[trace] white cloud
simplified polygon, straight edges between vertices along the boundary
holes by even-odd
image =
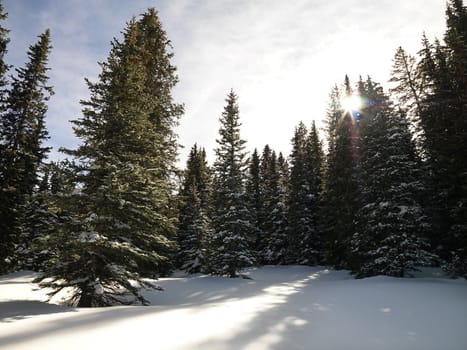
[[[70,120],[80,116],[79,99],[87,97],[87,89],[83,81],[84,77],[95,78],[100,70],[96,62],[105,60],[112,37],[117,36],[131,16],[141,14],[148,6],[155,6],[173,44],[180,82],[174,91],[175,100],[185,103],[186,111],[179,128],[180,142],[186,146],[182,154],[182,161],[194,142],[205,147],[211,157],[219,127],[218,123],[228,91],[233,87],[239,96],[243,137],[249,141],[249,147],[262,148],[267,142],[278,151],[289,152],[294,127],[303,119],[309,126],[312,119],[321,120],[324,116],[329,91],[335,83],[340,83],[347,72],[353,81],[360,75],[369,74],[384,85],[388,78],[393,54],[400,44],[413,54],[418,50],[422,32],[441,37],[444,30],[444,0],[409,1],[403,0],[342,0],[330,2],[326,0],[298,0],[291,2],[276,0],[204,0],[150,1],[80,0],[32,2],[28,0],[6,0],[4,6],[10,13],[9,25],[13,32],[10,48],[13,63],[24,61],[25,41],[32,42],[45,27],[51,27],[54,48],[51,57],[51,81],[57,93],[50,102],[49,127],[53,146],[73,144]],[[26,19],[30,26],[23,26]]]

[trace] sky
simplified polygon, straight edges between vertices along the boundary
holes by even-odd
[[[11,30],[6,62],[20,68],[26,61],[28,47],[37,41],[37,36],[50,27],[53,48],[50,55],[50,82],[55,92],[48,104],[47,126],[50,136],[48,143],[53,149],[49,158],[55,160],[63,158],[58,151],[59,147],[75,148],[81,141],[74,136],[70,121],[81,117],[80,100],[90,97],[84,78],[95,81],[100,71],[98,63],[106,60],[112,38],[118,38],[132,16],[143,14],[149,6],[156,8],[164,28],[172,43],[174,56],[172,63],[177,67],[179,82],[172,92],[174,100],[185,105],[185,113],[178,128],[179,141],[185,148],[180,150],[179,165],[185,164],[187,154],[194,143],[206,148],[209,161],[213,161],[220,118],[228,92],[233,89],[239,97],[240,117],[242,123],[241,136],[248,141],[247,150],[262,149],[266,144],[287,156],[291,148],[290,141],[300,120],[309,126],[314,119],[321,128],[332,86],[342,83],[346,73],[353,82],[368,75],[386,87],[395,50],[400,46],[413,55],[420,50],[423,31],[431,41],[436,37],[442,38],[445,28],[445,0],[227,0],[2,0],[8,18],[4,26]]]

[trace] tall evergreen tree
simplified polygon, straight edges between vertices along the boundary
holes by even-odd
[[[211,233],[211,224],[209,215],[210,211],[210,177],[207,163],[205,150],[199,147],[195,144],[192,148],[189,155],[182,188],[180,194],[180,200],[179,217],[177,233],[177,239],[179,246],[179,251],[177,257],[179,267],[191,273],[201,272],[205,268],[206,262],[206,242]]]
[[[6,88],[8,83],[6,75],[10,67],[5,63],[4,59],[7,52],[7,46],[10,40],[8,36],[9,34],[9,30],[0,25],[0,100],[1,112],[3,113],[5,109],[4,105],[5,101]],[[0,21],[3,21],[7,19],[8,14],[4,12],[3,5],[0,1]]]
[[[29,61],[24,68],[16,69],[17,76],[13,78],[10,89],[7,94],[5,104],[5,112],[1,115],[0,128],[0,137],[1,141],[0,150],[1,167],[0,172],[0,184],[1,188],[0,197],[0,215],[2,219],[0,223],[0,230],[3,244],[0,269],[6,269],[5,259],[11,259],[14,245],[19,243],[20,228],[23,222],[30,216],[25,214],[35,187],[38,183],[38,170],[50,148],[43,146],[43,141],[47,139],[48,135],[45,125],[45,118],[47,110],[47,102],[53,93],[52,89],[48,84],[47,67],[48,55],[50,51],[50,31],[46,30],[39,38],[38,42],[30,47],[28,54]],[[9,261],[15,266],[15,261]]]
[[[214,273],[236,277],[240,269],[254,264],[254,258],[251,248],[251,233],[254,229],[246,201],[245,188],[247,162],[245,148],[245,142],[240,136],[240,130],[239,109],[236,95],[232,90],[226,99],[227,103],[220,119],[221,126],[219,130],[220,137],[217,141],[218,145],[215,151],[217,157],[214,164],[213,195],[213,216],[214,232],[211,244],[210,263]]]
[[[83,116],[74,122],[76,135],[84,141],[77,149],[66,151],[79,161],[74,173],[79,189],[63,198],[62,208],[69,212],[69,218],[50,239],[49,244],[58,253],[41,278],[41,286],[52,288],[54,294],[66,287],[74,287],[69,302],[82,307],[111,305],[121,303],[146,302],[139,292],[139,286],[155,287],[141,279],[142,276],[156,276],[167,272],[170,267],[169,258],[174,250],[175,214],[171,205],[174,189],[173,177],[177,150],[176,136],[173,129],[183,111],[183,107],[173,102],[171,91],[177,82],[175,67],[169,62],[172,57],[170,43],[154,9],[151,8],[138,19],[131,19],[123,33],[123,40],[114,39],[107,61],[101,64],[102,70],[96,83],[88,82],[91,98],[83,103]]]
[[[424,146],[430,166],[430,209],[433,220],[432,242],[443,259],[456,261],[453,267],[454,273],[467,276],[467,185],[467,111],[466,107],[467,95],[467,81],[466,77],[467,65],[467,10],[462,0],[450,0],[447,4],[446,18],[447,22],[447,30],[445,34],[445,45],[436,39],[433,45],[424,36],[419,66],[420,74],[426,82],[425,96],[422,102],[423,107],[420,116],[420,123],[424,133]]]
[[[267,234],[265,238],[265,245],[262,256],[265,264],[286,264],[288,250],[287,221],[287,191],[288,183],[286,162],[281,153],[278,158],[273,150],[264,173],[265,174],[263,182],[265,189],[265,223],[267,223]]]
[[[315,125],[313,124],[310,134],[304,124],[300,123],[296,129],[294,137],[292,141],[293,148],[291,156],[291,168],[289,206],[288,218],[289,228],[289,257],[292,263],[308,264],[313,265],[319,263],[321,253],[322,239],[318,223],[322,165],[323,154],[321,143],[319,139]]]
[[[276,154],[267,144],[263,149],[260,162],[259,175],[259,212],[258,219],[259,235],[256,241],[256,249],[258,256],[258,262],[262,264],[273,264],[279,259],[278,254],[285,258],[286,252],[278,252],[286,249],[285,223],[286,221],[284,217],[285,213],[283,206],[287,205],[282,191],[281,174]],[[288,183],[284,185],[288,186]]]
[[[386,275],[402,277],[417,267],[428,263],[430,255],[426,250],[428,246],[423,237],[428,225],[426,216],[420,202],[420,194],[424,189],[421,179],[420,163],[417,159],[408,123],[404,114],[395,112],[379,85],[368,78],[361,93],[366,105],[361,110],[361,127],[360,131],[362,159],[359,173],[360,207],[356,214],[356,231],[351,240],[352,253],[351,260],[354,272],[360,277],[376,275]]]
[[[262,164],[257,149],[254,149],[249,161],[247,178],[246,183],[246,196],[248,204],[253,231],[251,233],[251,239],[253,243],[252,249],[256,257],[257,263],[262,263],[262,258],[261,256],[265,238],[265,233],[263,229],[264,219],[264,212],[263,208],[264,204],[261,171]]]
[[[423,108],[422,101],[424,96],[425,82],[420,75],[417,66],[417,62],[416,58],[407,53],[401,46],[396,51],[393,61],[393,65],[391,71],[391,77],[389,81],[394,84],[390,91],[392,97],[396,99],[398,108],[406,113],[411,126],[415,133],[415,139],[419,152],[423,154],[423,131],[420,125],[420,117]]]
[[[5,99],[7,80],[6,74],[7,74],[9,68],[4,59],[7,52],[7,46],[9,42],[9,30],[0,25],[0,115],[1,121],[0,140],[0,172],[1,190],[0,195],[2,199],[5,195],[7,190],[4,186],[4,174],[6,171],[5,165],[6,147],[3,133],[1,130],[3,130],[4,116],[6,108],[5,103]],[[12,243],[14,236],[10,231],[11,224],[4,223],[0,223],[0,273],[6,272],[10,266],[10,256],[13,250],[13,245]],[[7,218],[3,219],[5,214],[10,211],[6,203],[2,200],[2,204],[0,204],[0,212],[2,215],[2,222]],[[6,19],[8,14],[4,12],[2,3],[0,1],[0,20],[3,21]]]
[[[358,146],[355,142],[358,138],[358,129],[357,122],[352,111],[342,109],[342,99],[351,96],[352,89],[346,76],[343,92],[336,88],[332,91],[327,114],[328,149],[325,176],[324,174],[322,223],[325,237],[325,258],[327,263],[338,268],[349,268],[349,243],[354,231],[353,221],[357,208],[357,197],[358,191],[356,175],[356,171],[359,161]]]

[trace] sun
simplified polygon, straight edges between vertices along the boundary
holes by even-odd
[[[355,111],[359,110],[362,106],[362,101],[359,95],[351,95],[343,98],[341,102],[343,108],[347,111]]]

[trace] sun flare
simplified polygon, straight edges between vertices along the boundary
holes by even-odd
[[[355,111],[359,110],[362,106],[362,101],[359,95],[351,95],[343,98],[341,102],[343,108],[347,111]]]

